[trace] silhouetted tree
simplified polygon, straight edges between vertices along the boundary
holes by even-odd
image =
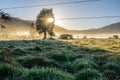
[[[1,10],[0,11],[0,19],[6,22],[7,20],[11,20],[11,18],[8,13],[6,13]]]
[[[44,33],[44,39],[48,38],[47,37],[47,32],[50,36],[54,36],[53,27],[54,29],[54,15],[52,11],[52,9],[42,9],[38,15],[36,21],[36,28],[39,34],[42,33]],[[53,22],[48,22],[48,19],[51,18],[53,19]]]
[[[34,28],[34,23],[31,23],[31,27]]]

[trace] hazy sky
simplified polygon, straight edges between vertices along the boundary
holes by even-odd
[[[55,18],[59,18],[74,17],[84,17],[101,16],[119,16],[120,14],[120,0],[103,0],[99,1],[83,3],[72,4],[62,5],[46,6],[30,8],[18,9],[3,10],[6,12],[10,13],[11,16],[13,16],[21,18],[27,20],[35,20],[36,18],[36,17],[42,8],[53,8],[53,13],[54,11]],[[105,25],[108,25],[112,23],[120,22],[120,17],[118,18],[96,19],[89,19],[81,20],[83,19],[77,20],[60,20],[56,21],[56,24],[65,27],[63,28],[78,30],[93,28],[97,28],[101,27]],[[81,1],[79,0],[0,0],[0,8],[23,6],[36,5],[45,4],[66,2],[77,1]]]

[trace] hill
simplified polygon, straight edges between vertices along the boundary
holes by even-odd
[[[33,21],[28,20],[24,20],[17,18],[12,18],[12,20],[10,21],[5,22],[1,21],[0,22],[0,35],[7,35],[11,36],[9,35],[16,36],[28,36],[26,37],[30,36],[34,36],[34,37],[38,36],[38,34],[35,28],[35,25],[30,25],[35,22]],[[60,26],[56,25],[54,29],[54,33],[55,31],[56,35],[60,36],[58,35],[62,34],[67,34],[65,33],[76,35],[80,35],[78,36],[82,35],[82,36],[86,34],[87,35],[91,35],[93,34],[98,36],[98,34],[113,34],[120,33],[120,22],[112,24],[96,29],[80,30],[68,30]]]
[[[109,34],[120,33],[120,22],[112,24],[96,29],[92,29],[84,30],[72,30],[72,31],[77,33],[78,35],[78,33],[81,34],[79,33],[86,34]]]
[[[97,29],[97,32],[102,33],[120,33],[120,22],[112,24],[111,24],[107,26]]]
[[[35,28],[35,25],[32,26],[31,24],[35,22],[33,21],[28,20],[24,20],[17,18],[12,18],[12,20],[10,21],[5,22],[1,21],[0,22],[0,35],[31,35],[31,32],[34,34],[38,33],[37,32]],[[54,29],[54,32],[57,33],[61,34],[64,33],[70,33],[70,31],[66,29],[56,25]],[[4,28],[1,27],[5,26],[4,27]]]

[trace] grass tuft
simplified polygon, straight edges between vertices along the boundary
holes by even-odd
[[[76,74],[76,80],[103,80],[102,76],[98,71],[89,69],[84,69],[80,71]]]

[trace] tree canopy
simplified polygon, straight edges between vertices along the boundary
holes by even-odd
[[[52,9],[45,9],[45,8],[41,10],[37,17],[36,22],[36,28],[39,34],[42,33],[44,33],[44,39],[48,38],[47,37],[47,34],[51,35],[49,36],[54,36],[53,27],[54,29],[54,20],[55,22],[54,15]]]

